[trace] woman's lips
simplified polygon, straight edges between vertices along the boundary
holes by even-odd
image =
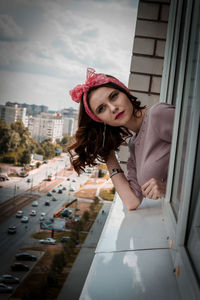
[[[124,112],[125,111],[121,112],[120,113],[116,115],[115,119],[117,119],[121,118],[124,113]]]

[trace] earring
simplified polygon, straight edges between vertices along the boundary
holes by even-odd
[[[103,148],[105,144],[105,137],[106,127],[106,123],[104,123],[103,137],[103,141],[102,146]]]

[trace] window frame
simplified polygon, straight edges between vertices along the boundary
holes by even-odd
[[[189,207],[191,202],[192,188],[194,172],[194,168],[198,143],[199,124],[200,116],[200,105],[196,94],[194,117],[191,121],[191,131],[192,135],[189,140],[189,145],[185,148],[190,154],[184,168],[186,167],[187,171],[184,175],[184,182],[187,182],[187,186],[183,184],[182,191],[183,196],[179,206],[177,217],[175,215],[171,203],[177,193],[180,173],[182,147],[183,143],[187,112],[187,107],[189,99],[190,84],[192,76],[193,66],[191,62],[193,58],[195,44],[196,30],[192,30],[198,23],[198,9],[199,5],[197,0],[190,1],[186,0],[186,6],[185,25],[183,35],[183,46],[181,50],[180,73],[178,80],[176,98],[177,96],[175,117],[173,134],[171,150],[169,168],[166,197],[164,203],[164,213],[166,221],[166,227],[169,237],[171,252],[175,269],[180,270],[180,274],[177,273],[177,279],[183,299],[196,299],[200,298],[200,293],[198,281],[195,275],[186,246],[186,233],[189,214]],[[177,63],[177,54],[180,31],[180,24],[181,12],[178,8],[182,7],[183,1],[177,2],[172,1],[170,11],[169,26],[166,47],[169,47],[164,64],[163,77],[161,89],[161,100],[171,104],[174,87],[175,74]],[[194,94],[198,92],[199,96],[199,89],[198,82],[200,82],[200,48],[198,44],[199,50],[198,55],[197,66],[195,71],[196,91],[194,88]],[[188,282],[190,282],[190,287],[188,287]],[[173,27],[176,28],[173,32]]]

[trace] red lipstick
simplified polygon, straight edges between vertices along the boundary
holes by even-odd
[[[124,113],[124,111],[120,112],[120,113],[116,115],[115,119],[120,119]]]

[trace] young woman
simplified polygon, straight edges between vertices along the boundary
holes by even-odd
[[[147,197],[155,200],[161,197],[165,196],[171,141],[173,128],[174,110],[174,106],[163,103],[157,103],[148,109],[130,93],[129,89],[121,82],[117,79],[111,76],[103,74],[96,74],[94,69],[87,69],[87,76],[84,84],[76,86],[70,93],[73,100],[80,103],[78,127],[75,137],[75,143],[69,147],[70,159],[75,170],[79,173],[84,170],[85,166],[94,166],[98,160],[106,163],[109,172],[117,192],[124,203],[129,210],[136,209],[142,201],[143,197]],[[131,137],[129,143],[130,156],[127,164],[128,176],[126,177],[121,169],[115,154],[121,144],[124,143],[127,137]]]

